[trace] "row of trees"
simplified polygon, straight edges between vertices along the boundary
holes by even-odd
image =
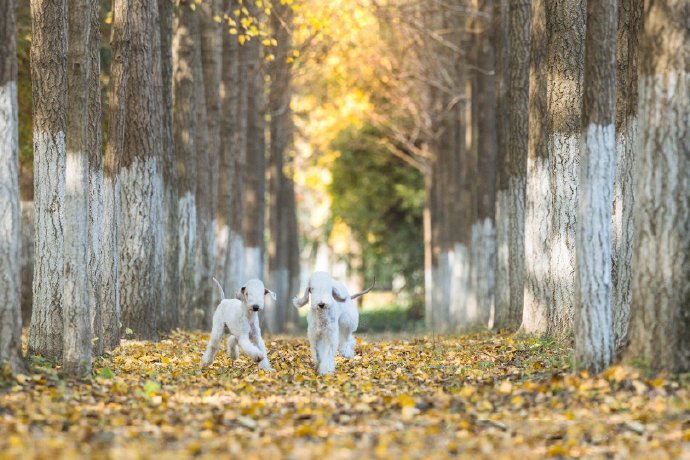
[[[453,331],[488,325],[555,337],[575,337],[576,358],[581,365],[601,370],[624,350],[658,368],[689,369],[690,304],[688,300],[689,246],[687,116],[688,112],[687,55],[689,34],[681,19],[688,16],[687,4],[675,1],[607,0],[549,1],[470,0],[456,4],[440,1],[423,4],[402,0],[374,6],[379,8],[396,74],[386,85],[389,112],[377,113],[378,123],[393,145],[390,149],[426,173],[426,320],[432,331]]]
[[[104,23],[99,2],[77,0],[31,1],[31,69],[33,112],[35,247],[32,312],[29,330],[29,353],[61,361],[64,373],[78,377],[90,373],[91,358],[117,346],[122,336],[153,340],[177,327],[196,328],[208,326],[217,298],[210,277],[217,276],[231,293],[250,277],[263,277],[264,252],[268,250],[268,282],[283,302],[267,311],[266,323],[274,333],[294,325],[295,317],[288,305],[291,292],[297,292],[299,267],[294,188],[285,171],[292,142],[288,61],[291,8],[283,2],[274,5],[240,0],[176,1],[113,0],[106,22],[110,25],[110,68],[101,69],[101,28]],[[16,6],[14,0],[4,0],[0,32],[0,116],[2,232],[0,243],[2,292],[0,361],[17,370],[20,366],[19,260],[20,224],[18,183]],[[108,109],[101,108],[101,77],[109,82],[103,92]],[[268,219],[272,244],[264,249],[264,233]],[[270,199],[266,207],[267,181]]]

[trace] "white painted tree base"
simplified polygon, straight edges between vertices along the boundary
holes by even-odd
[[[482,221],[475,222],[472,226],[470,274],[472,297],[475,301],[468,307],[467,325],[471,327],[488,327],[494,305],[495,272],[496,248],[496,233],[492,219],[486,218]]]
[[[508,190],[498,190],[496,204],[496,270],[495,297],[493,313],[491,317],[489,327],[492,328],[508,326],[508,322],[510,307],[510,281],[509,256],[510,234],[510,207],[509,194]]]

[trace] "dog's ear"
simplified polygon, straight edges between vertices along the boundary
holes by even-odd
[[[245,301],[246,297],[246,286],[242,286],[237,292],[235,298],[241,301]]]
[[[275,292],[272,291],[266,288],[264,294],[266,295],[270,295],[271,297],[274,301],[277,299]]]
[[[339,302],[343,302],[347,300],[347,297],[343,295],[337,287],[333,286],[332,289],[332,294],[333,298]]]
[[[293,299],[293,305],[297,308],[299,308],[303,306],[309,301],[309,296],[311,291],[311,287],[307,287],[304,292],[304,295],[300,298],[296,296]]]

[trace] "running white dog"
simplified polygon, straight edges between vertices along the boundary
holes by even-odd
[[[345,358],[354,358],[355,344],[353,333],[357,330],[359,315],[353,300],[369,292],[373,287],[352,296],[348,295],[346,287],[341,283],[332,279],[330,275],[324,272],[314,272],[311,276],[308,287],[301,298],[295,297],[293,303],[295,307],[300,308],[308,302],[311,294],[311,308],[307,317],[308,325],[308,336],[310,343],[313,361],[320,375],[331,373],[335,368],[335,358],[336,350]]]
[[[213,362],[223,336],[225,326],[231,332],[227,342],[227,351],[233,361],[239,358],[239,347],[248,356],[259,364],[259,368],[269,371],[274,371],[267,358],[266,348],[262,338],[259,323],[259,312],[264,309],[264,296],[270,294],[273,300],[277,300],[275,293],[265,288],[263,282],[257,279],[250,279],[237,293],[235,299],[226,299],[221,284],[213,277],[220,290],[222,300],[217,307],[213,317],[212,331],[207,348],[202,358],[202,363],[205,368]]]

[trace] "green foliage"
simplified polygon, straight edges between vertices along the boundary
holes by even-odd
[[[381,142],[382,134],[373,127],[365,125],[362,129],[349,128],[341,132],[332,144],[332,149],[340,153],[331,170],[333,179],[329,191],[332,197],[332,214],[343,220],[351,229],[362,250],[365,279],[370,279],[375,275],[383,284],[389,283],[396,274],[402,275],[406,281],[405,290],[412,293],[423,284],[423,226],[424,180],[420,172],[388,152]]]

